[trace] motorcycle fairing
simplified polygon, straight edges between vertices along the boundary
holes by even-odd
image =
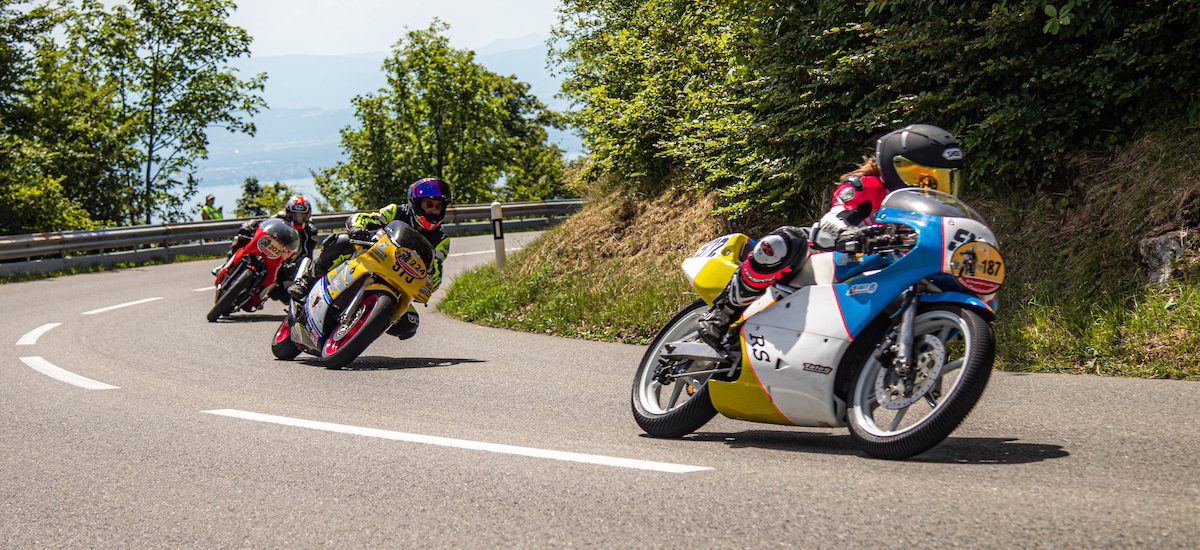
[[[726,286],[739,266],[742,251],[750,241],[748,235],[736,233],[717,238],[705,244],[692,256],[683,261],[682,268],[697,294],[710,305],[716,297]]]
[[[836,366],[852,340],[840,315],[835,285],[816,285],[801,288],[747,319],[741,329],[742,369],[737,379],[731,382],[710,380],[708,384],[713,406],[726,417],[762,422],[811,426],[841,426],[845,405],[834,393]],[[775,299],[769,293],[759,300]],[[803,326],[804,332],[796,331]]]

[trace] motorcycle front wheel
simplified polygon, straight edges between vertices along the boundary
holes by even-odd
[[[242,269],[230,284],[224,285],[218,290],[214,305],[207,314],[207,321],[216,322],[222,315],[233,312],[236,306],[235,302],[243,295],[253,282],[254,273],[248,269]]]
[[[906,379],[885,368],[872,356],[858,373],[851,395],[847,418],[851,434],[858,446],[873,457],[888,459],[903,459],[919,454],[940,443],[960,424],[980,398],[989,379],[994,359],[994,335],[991,325],[972,309],[956,305],[939,304],[920,308],[914,320],[914,373]]]
[[[392,312],[396,304],[395,298],[386,292],[378,291],[368,291],[364,295],[356,310],[349,315],[346,321],[339,324],[322,347],[321,360],[328,369],[338,369],[354,360],[376,339],[386,330]]]
[[[695,361],[687,363],[682,370],[682,375],[664,385],[657,375],[661,356],[665,351],[664,346],[668,343],[696,338],[698,320],[707,308],[707,303],[698,300],[680,310],[663,328],[649,346],[640,363],[634,378],[631,397],[632,412],[637,423],[649,436],[661,438],[678,438],[693,432],[701,427],[714,417],[717,412],[710,398],[707,383],[712,374],[688,376],[687,371],[711,370],[716,363]]]
[[[296,358],[300,353],[300,348],[291,340],[290,333],[292,329],[290,318],[285,318],[275,334],[271,347],[272,353],[277,359],[284,360],[291,360]]]

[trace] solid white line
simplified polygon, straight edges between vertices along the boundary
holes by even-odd
[[[713,469],[708,467],[685,465],[540,449],[399,432],[294,418],[230,409],[201,411],[205,413],[268,423],[399,441],[523,456],[671,473],[686,473]]]
[[[96,390],[113,389],[118,389],[118,387],[93,380],[62,369],[51,363],[39,356],[33,356],[29,357],[21,357],[20,360],[30,367],[49,377],[86,389]]]
[[[83,315],[92,315],[117,309],[145,303],[163,299],[162,297],[152,297],[154,298],[149,298],[102,308],[81,313]]]
[[[34,345],[40,336],[52,329],[61,325],[63,323],[48,323],[30,331],[24,335],[17,341],[16,345]]]
[[[460,253],[450,254],[449,257],[465,256],[469,255],[488,254],[494,254],[494,250],[489,251],[481,251]],[[506,248],[505,251],[517,251],[522,249],[522,247],[517,247],[513,248]]]
[[[208,286],[208,287],[193,289],[193,292],[199,292],[210,291],[215,289],[215,286]]]

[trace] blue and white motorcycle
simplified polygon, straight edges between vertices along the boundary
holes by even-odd
[[[839,251],[812,254],[794,276],[772,287],[745,311],[736,327],[738,349],[722,354],[697,339],[697,319],[726,284],[753,243],[745,234],[731,234],[709,242],[682,265],[700,299],[680,310],[653,339],[636,372],[630,401],[638,426],[654,437],[681,437],[700,428],[718,412],[733,419],[809,427],[848,427],[859,448],[875,457],[894,459],[912,457],[940,443],[960,424],[984,392],[993,365],[996,295],[1004,281],[1005,267],[993,232],[973,209],[952,195],[924,189],[903,189],[887,195],[875,217],[878,223],[856,240],[839,243]]]

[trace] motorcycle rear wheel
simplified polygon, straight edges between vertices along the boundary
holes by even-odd
[[[251,284],[254,274],[248,269],[242,269],[230,284],[223,286],[217,292],[217,296],[214,304],[207,315],[208,322],[215,322],[223,315],[233,312],[236,307],[235,303],[245,292]]]
[[[300,353],[300,349],[292,340],[289,333],[292,329],[290,319],[284,319],[275,334],[271,347],[272,353],[277,359],[284,360],[291,360],[296,358]]]
[[[321,360],[328,369],[338,369],[354,360],[376,339],[385,331],[396,304],[395,298],[386,292],[378,291],[367,291],[355,312],[351,314],[347,324],[337,326],[326,343],[321,348]]]
[[[939,354],[936,346],[927,347],[924,352],[938,354],[943,364],[936,380],[927,392],[908,405],[894,410],[882,406],[879,401],[879,380],[895,380],[873,356],[856,375],[847,413],[849,429],[857,445],[871,456],[886,459],[904,459],[920,454],[941,442],[960,424],[980,398],[989,380],[994,358],[994,334],[991,325],[972,309],[957,305],[940,304],[921,308],[915,317],[914,342],[929,334],[943,343]],[[916,354],[921,357],[922,348],[914,344]],[[927,360],[938,360],[932,357],[923,357]]]
[[[660,438],[678,438],[691,433],[700,428],[715,416],[717,412],[711,401],[707,383],[711,375],[683,376],[665,385],[654,378],[665,343],[696,338],[697,322],[707,308],[706,302],[698,300],[680,310],[663,328],[649,346],[640,363],[635,375],[631,395],[632,412],[637,424],[650,436]],[[695,371],[712,369],[712,362],[691,362],[686,370]]]

